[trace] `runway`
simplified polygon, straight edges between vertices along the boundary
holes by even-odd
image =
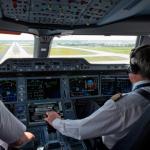
[[[9,58],[29,58],[33,57],[33,56],[27,53],[17,42],[13,42],[12,44],[5,54],[1,59],[0,62],[2,62]]]

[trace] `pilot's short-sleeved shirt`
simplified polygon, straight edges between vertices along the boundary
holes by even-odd
[[[105,102],[105,104],[92,114],[89,116],[83,119],[76,120],[72,120],[66,119],[68,120],[62,120],[58,118],[56,119],[52,122],[52,126],[64,135],[77,139],[85,139],[102,136],[103,143],[110,149],[114,146],[116,142],[125,136],[130,130],[134,122],[138,120],[139,119],[146,108],[149,102],[135,91],[131,91],[133,92],[128,93],[123,96],[118,100],[115,102],[114,100],[110,99],[109,100]],[[146,90],[150,92],[150,87],[142,87]],[[138,83],[138,84],[142,84],[148,81],[143,81]]]
[[[5,142],[9,144],[14,142],[18,140],[22,134],[26,131],[26,126],[17,119],[4,105],[0,100],[0,139]]]

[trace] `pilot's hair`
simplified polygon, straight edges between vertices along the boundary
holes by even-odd
[[[130,68],[131,72],[135,73],[135,74],[139,73],[140,74],[144,77],[150,79],[150,45],[145,45],[143,46],[142,46],[132,49],[130,55]]]

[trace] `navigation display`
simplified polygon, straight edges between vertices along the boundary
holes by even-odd
[[[89,96],[93,96],[98,95],[98,78],[97,76],[95,77],[79,77],[71,78],[69,79],[70,93],[70,97],[80,97]]]
[[[4,102],[13,102],[17,101],[17,92],[16,81],[14,80],[0,80],[0,100],[2,100]]]
[[[102,76],[101,79],[101,95],[113,95],[119,92],[121,93],[125,93],[130,92],[132,87],[130,82],[127,76],[115,76],[111,75],[113,76],[105,75],[107,76]]]
[[[27,96],[28,100],[42,100],[52,98],[60,98],[60,79],[27,79]]]

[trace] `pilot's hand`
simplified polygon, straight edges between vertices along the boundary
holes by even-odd
[[[61,117],[57,112],[51,111],[50,112],[46,112],[46,118],[43,119],[51,125],[53,121],[57,118],[61,118]]]
[[[36,137],[30,132],[24,132],[19,139],[15,142],[11,144],[10,143],[10,147],[20,148],[21,147],[34,139]]]

